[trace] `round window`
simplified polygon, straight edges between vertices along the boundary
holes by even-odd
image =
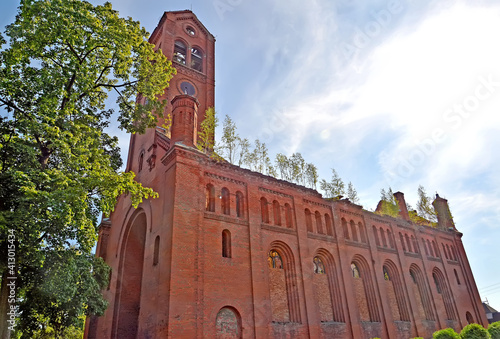
[[[186,27],[186,33],[187,31],[188,35],[193,36],[195,35],[195,31],[193,27],[189,26]]]
[[[190,83],[186,81],[184,81],[180,84],[181,92],[184,94],[195,96],[196,92],[196,91],[193,85]]]

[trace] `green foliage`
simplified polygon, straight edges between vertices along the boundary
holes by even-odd
[[[221,150],[224,151],[224,155],[227,161],[228,161],[232,164],[236,164],[236,159],[238,155],[238,152],[241,148],[242,140],[236,132],[237,128],[235,124],[230,117],[226,115],[223,125],[223,131],[221,139]]]
[[[202,151],[210,154],[214,152],[215,144],[215,129],[218,125],[218,120],[215,109],[212,107],[210,107],[206,110],[204,119],[201,124],[201,128],[199,132],[198,139],[197,148]]]
[[[500,321],[496,321],[498,322],[491,323],[488,328],[488,331],[492,339],[500,339]]]
[[[283,154],[278,153],[275,158],[275,165],[276,171],[280,178],[284,180],[308,187],[315,189],[318,181],[318,176],[317,167],[311,163],[307,163],[300,153],[294,153],[289,157]]]
[[[325,195],[325,198],[336,198],[339,196],[345,195],[345,187],[344,183],[340,177],[337,173],[335,169],[332,168],[332,177],[330,182],[325,181],[327,180],[322,179],[320,182],[320,189],[324,191]]]
[[[19,304],[22,313],[18,328],[26,337],[34,336],[42,324],[53,329],[56,337],[61,337],[65,328],[78,325],[82,314],[102,314],[107,306],[99,291],[107,284],[108,276],[105,264],[90,253],[97,239],[97,225],[100,215],[112,212],[118,197],[126,192],[133,205],[158,194],[134,181],[134,173],[120,173],[121,162],[117,138],[107,134],[106,129],[114,118],[106,105],[109,91],[117,93],[119,110],[118,119],[121,128],[129,132],[139,132],[156,125],[157,117],[161,117],[166,103],[159,99],[175,71],[162,53],[157,53],[147,41],[147,32],[131,19],[121,19],[108,2],[100,7],[78,0],[22,0],[14,23],[7,27],[8,44],[0,53],[0,104],[7,112],[0,117],[0,252],[5,252],[8,229],[16,235],[16,269]],[[5,279],[6,256],[1,256],[0,272]]]
[[[447,328],[434,332],[433,335],[433,339],[460,339],[460,335],[455,332],[452,328]]]
[[[398,202],[394,196],[394,195],[391,188],[389,186],[389,188],[386,192],[383,188],[381,191],[381,199],[377,208],[376,214],[377,213],[383,215],[388,215],[396,218],[399,217],[399,207]]]
[[[432,204],[432,199],[427,194],[424,187],[420,184],[418,188],[418,193],[419,199],[417,205],[418,216],[427,220],[432,224],[437,224],[437,215]]]
[[[409,338],[412,339],[425,339],[422,337],[415,337],[413,338]]]
[[[460,333],[460,338],[465,339],[491,339],[490,332],[482,326],[478,324],[473,323],[464,327]]]
[[[355,189],[352,183],[353,182],[349,182],[347,190],[347,196],[348,198],[351,202],[356,204],[359,203],[359,198]]]

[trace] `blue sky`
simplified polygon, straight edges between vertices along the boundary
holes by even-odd
[[[418,185],[423,185],[429,194],[437,193],[448,199],[458,229],[464,234],[463,240],[482,299],[487,298],[493,307],[500,309],[500,163],[496,147],[500,147],[500,47],[498,36],[500,29],[500,3],[493,1],[409,0],[405,1],[321,0],[302,1],[222,0],[196,1],[121,0],[111,2],[122,16],[133,16],[151,33],[165,11],[191,9],[216,38],[216,108],[222,121],[226,113],[236,122],[240,135],[251,140],[259,139],[267,144],[271,154],[301,152],[306,160],[317,165],[321,178],[329,179],[332,166],[346,182],[353,181],[365,209],[374,209],[380,197],[380,189],[389,187],[404,192],[407,202],[416,206]],[[5,0],[0,3],[0,27],[14,20],[18,1]],[[121,146],[126,152],[129,137],[120,133]]]

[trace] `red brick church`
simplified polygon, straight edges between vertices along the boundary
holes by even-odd
[[[131,136],[127,170],[137,174],[137,180],[159,193],[159,198],[145,201],[135,210],[126,195],[120,198],[112,215],[101,223],[97,252],[113,269],[109,288],[103,292],[109,304],[106,314],[87,321],[86,338],[351,338],[408,338],[419,336],[430,338],[435,330],[448,327],[458,330],[473,321],[487,327],[485,314],[461,239],[462,234],[456,230],[445,199],[437,197],[434,203],[438,216],[438,227],[418,225],[410,221],[402,192],[394,194],[400,205],[400,218],[380,216],[346,200],[325,200],[317,191],[222,162],[214,161],[195,147],[205,110],[214,105],[214,37],[190,10],[164,13],[150,39],[175,65],[177,72],[164,96],[171,104],[166,108],[174,120],[169,132],[159,127]]]

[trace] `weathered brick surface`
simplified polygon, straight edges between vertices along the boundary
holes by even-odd
[[[137,180],[158,192],[160,198],[144,201],[135,211],[126,195],[121,197],[100,235],[97,251],[113,269],[109,289],[102,292],[110,304],[104,315],[87,324],[86,338],[125,338],[129,337],[148,338],[370,338],[403,338],[407,335],[430,338],[435,330],[450,325],[459,329],[467,324],[466,311],[485,326],[486,321],[472,273],[461,240],[461,234],[453,229],[433,228],[413,224],[405,220],[377,215],[345,200],[333,201],[323,199],[318,192],[228,164],[215,161],[192,147],[185,137],[190,131],[182,125],[173,137],[181,143],[168,143],[169,131],[150,129],[143,135],[132,135],[127,169],[137,173]],[[172,59],[174,41],[179,38],[189,46],[199,46],[204,52],[204,72],[199,72],[176,63],[178,71],[164,97],[169,101],[182,93],[180,83],[189,79],[195,86],[200,113],[213,104],[214,74],[214,39],[190,11],[166,13],[151,38]],[[455,319],[447,320],[444,304],[434,285],[432,270],[440,271],[452,297],[451,305]],[[268,259],[269,250],[276,250],[282,257],[283,269],[270,269]],[[215,211],[206,211],[207,184],[214,186]],[[383,265],[389,261],[400,279],[384,280]],[[230,235],[231,257],[224,257],[222,251],[222,232]],[[325,274],[314,274],[313,258],[320,255],[325,266]],[[410,275],[411,266],[421,273],[420,284],[425,287],[422,295]],[[437,244],[438,253],[429,256],[420,246],[424,241]],[[363,264],[361,279],[354,279],[350,266],[353,261]],[[195,123],[193,114],[186,116],[183,110],[182,121],[199,128],[202,116]],[[229,211],[223,211],[221,197],[223,189],[229,191]],[[269,219],[262,218],[262,197],[268,202]],[[187,36],[185,25],[190,25],[198,32],[193,36]],[[426,320],[425,306],[435,316],[433,320]],[[311,213],[311,227],[307,228],[306,208]],[[407,314],[409,321],[397,322],[401,314]],[[410,252],[405,236],[412,240]],[[398,233],[404,234],[405,248]],[[155,243],[158,254],[155,261]]]

